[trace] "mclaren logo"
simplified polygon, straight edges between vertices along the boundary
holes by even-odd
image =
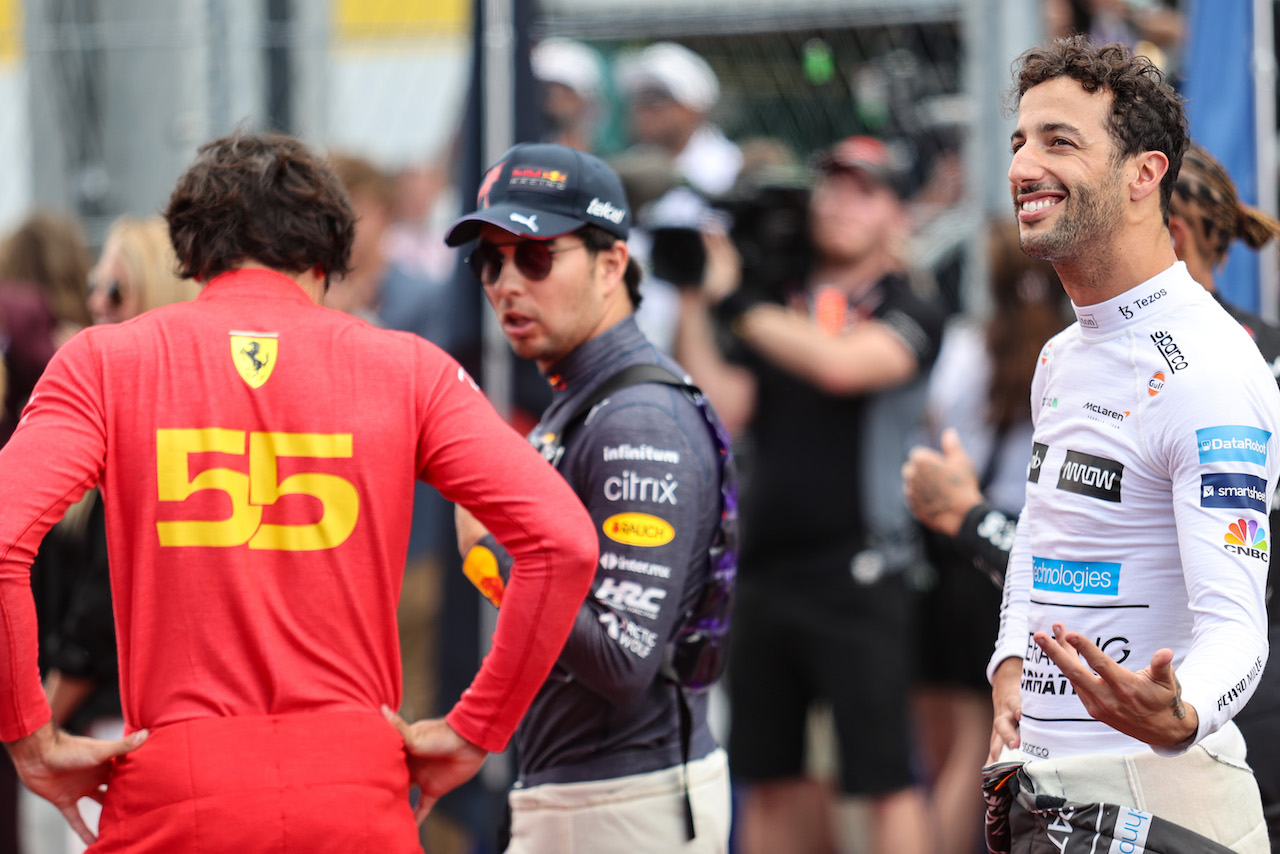
[[[278,354],[278,333],[246,332],[232,331],[230,335],[230,345],[233,362],[242,379],[252,388],[256,389],[265,384],[273,372]]]

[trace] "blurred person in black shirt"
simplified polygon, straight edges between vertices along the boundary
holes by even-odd
[[[900,494],[899,467],[905,458],[907,436],[922,412],[925,379],[938,351],[944,313],[913,292],[899,248],[905,243],[907,224],[898,189],[902,176],[885,144],[855,136],[821,154],[799,250],[745,241],[738,223],[736,239],[707,235],[708,263],[702,287],[685,291],[677,354],[731,428],[745,431],[741,566],[728,676],[731,707],[730,761],[736,779],[746,785],[739,834],[742,852],[824,852],[833,846],[828,797],[805,776],[806,724],[813,707],[830,706],[839,745],[839,790],[870,799],[872,851],[914,854],[931,851],[924,796],[914,776],[908,705],[912,686],[914,593],[906,575],[918,560],[918,539]],[[713,317],[733,331],[727,358],[720,354]],[[766,223],[779,208],[770,205],[762,218]]]

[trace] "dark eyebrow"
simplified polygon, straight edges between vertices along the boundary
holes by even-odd
[[[1073,136],[1080,137],[1084,136],[1080,129],[1075,126],[1065,122],[1046,122],[1038,126],[1034,129],[1036,133],[1043,135],[1061,132]],[[1012,142],[1019,138],[1025,137],[1026,133],[1023,129],[1019,128],[1013,132],[1010,138]]]
[[[1062,122],[1052,122],[1043,124],[1038,128],[1039,132],[1043,134],[1061,132],[1076,136],[1082,136],[1080,129],[1068,123]]]

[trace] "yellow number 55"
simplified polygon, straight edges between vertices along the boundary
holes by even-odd
[[[278,462],[279,457],[344,458],[352,457],[352,434],[248,432],[249,474],[226,468],[208,468],[190,478],[189,455],[212,452],[241,455],[246,452],[246,432],[219,428],[159,429],[156,436],[158,500],[177,503],[202,490],[218,490],[230,497],[232,512],[227,519],[166,521],[155,523],[161,546],[199,546],[228,547],[248,544],[249,548],[300,551],[334,548],[346,540],[354,530],[359,514],[359,496],[352,482],[331,473],[299,472],[279,481]],[[261,524],[262,508],[289,494],[309,495],[320,500],[323,510],[319,521],[305,525]]]

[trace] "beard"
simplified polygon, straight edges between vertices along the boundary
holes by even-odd
[[[1051,262],[1079,258],[1092,247],[1094,251],[1119,229],[1125,211],[1117,192],[1109,183],[1101,185],[1078,185],[1070,191],[1055,221],[1042,233],[1028,233],[1025,226],[1020,227],[1020,246],[1025,255]],[[1118,171],[1107,178],[1118,177]]]

